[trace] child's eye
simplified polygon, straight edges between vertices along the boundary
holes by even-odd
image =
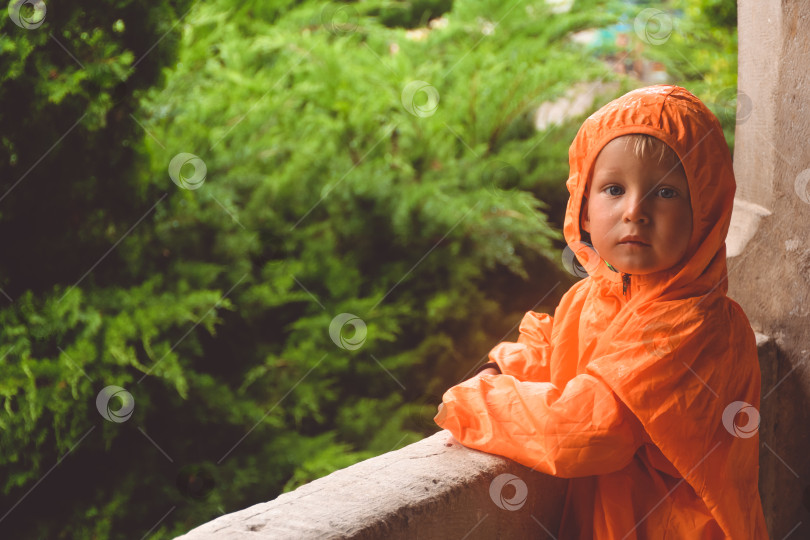
[[[611,185],[603,189],[611,196],[618,196],[623,192],[621,186]],[[663,198],[673,198],[677,196],[677,192],[671,188],[662,188],[657,191],[661,194]],[[610,191],[615,189],[620,191]]]

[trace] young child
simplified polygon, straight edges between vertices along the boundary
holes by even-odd
[[[754,334],[741,307],[727,296],[726,238],[736,186],[731,156],[718,120],[701,101],[681,86],[658,85],[634,90],[602,107],[584,122],[570,148],[569,200],[564,221],[564,237],[590,275],[567,290],[553,316],[528,311],[521,323],[519,341],[499,343],[489,354],[491,362],[476,376],[447,390],[434,421],[465,446],[507,457],[546,474],[570,479],[558,539],[768,539],[758,487],[760,372]]]

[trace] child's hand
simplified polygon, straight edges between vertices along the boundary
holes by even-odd
[[[434,422],[435,422],[440,425],[445,420],[446,416],[446,412],[444,409],[444,403],[440,403],[437,410],[437,413],[434,418]]]
[[[438,423],[442,422],[446,416],[446,411],[443,410],[445,404],[440,403],[437,410],[437,414],[434,420]],[[486,374],[491,374],[496,375],[500,372],[494,368],[490,367],[480,371],[472,377],[470,379],[476,378]]]

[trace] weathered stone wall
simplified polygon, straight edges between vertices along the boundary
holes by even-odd
[[[760,439],[760,484],[763,505],[772,538],[810,538],[810,460],[807,455],[810,438],[810,374],[807,369],[810,350],[810,202],[810,2],[783,0],[738,0],[739,55],[738,108],[734,163],[738,189],[729,241],[729,296],[741,304],[755,330],[773,337],[775,343],[773,363],[763,363]]]

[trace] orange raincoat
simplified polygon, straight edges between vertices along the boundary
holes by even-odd
[[[521,322],[518,343],[502,342],[489,353],[503,374],[474,377],[447,390],[436,423],[449,431],[462,445],[506,457],[549,475],[570,478],[559,539],[768,539],[758,488],[760,371],[754,334],[741,307],[727,296],[726,238],[736,186],[730,153],[718,120],[703,103],[681,86],[659,85],[634,90],[602,107],[584,122],[570,148],[569,198],[564,223],[564,237],[590,275],[567,290],[553,316],[528,311]],[[610,140],[629,133],[647,133],[662,140],[678,153],[689,183],[693,220],[692,235],[682,261],[672,268],[648,275],[616,273],[581,239],[580,214],[585,189],[598,153]]]

